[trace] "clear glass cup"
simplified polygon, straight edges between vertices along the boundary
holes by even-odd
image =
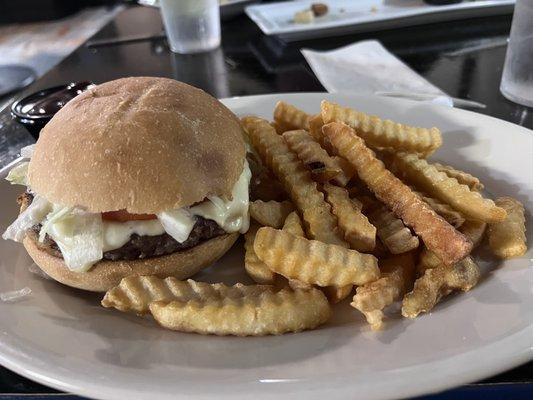
[[[517,103],[528,106],[533,107],[533,0],[517,0],[515,7],[512,24],[509,42],[507,50],[500,88],[503,95],[510,100]]]
[[[208,51],[216,48],[220,45],[221,37],[219,8],[219,4],[218,0],[160,0],[160,6],[163,20],[170,48],[174,52],[184,54],[198,53]]]

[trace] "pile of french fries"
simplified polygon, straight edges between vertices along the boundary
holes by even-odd
[[[149,277],[128,277],[105,295],[102,305],[141,314],[150,312],[161,325],[174,330],[221,335],[267,335],[312,329],[326,322],[332,313],[330,305],[353,295],[350,305],[363,314],[372,329],[382,329],[386,307],[401,301],[401,312],[404,317],[414,318],[433,309],[442,298],[453,292],[470,290],[479,281],[480,271],[471,254],[487,233],[489,246],[495,256],[503,259],[520,256],[526,252],[525,217],[523,204],[510,197],[501,197],[494,201],[482,195],[483,186],[479,179],[468,173],[427,159],[442,145],[442,135],[436,127],[428,129],[400,124],[322,100],[319,114],[310,115],[287,103],[277,102],[273,121],[251,116],[241,120],[253,150],[249,158],[253,173],[250,212],[253,222],[245,237],[245,271],[258,285],[225,285]]]

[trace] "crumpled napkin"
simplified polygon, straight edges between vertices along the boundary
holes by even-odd
[[[378,40],[365,40],[331,51],[321,52],[303,48],[301,51],[314,73],[328,92],[349,92],[359,94],[377,94],[408,98],[428,101],[453,107],[453,100],[437,87],[418,74],[387,50]]]

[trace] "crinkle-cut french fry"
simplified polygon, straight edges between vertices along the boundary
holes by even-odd
[[[458,230],[469,239],[473,244],[473,249],[479,246],[482,240],[488,224],[482,221],[472,220],[466,220]]]
[[[294,211],[288,215],[283,226],[283,231],[287,232],[296,236],[305,238],[305,233],[302,225],[301,220],[296,211]],[[298,281],[297,279],[287,279],[289,286],[293,289],[308,289],[312,287],[310,284]]]
[[[402,304],[402,316],[410,318],[414,318],[421,313],[430,311],[439,301],[443,297],[455,290],[468,291],[477,284],[480,276],[480,270],[471,257],[467,257],[451,267],[442,265],[434,268],[426,267],[422,276],[416,280],[412,291],[404,296]],[[418,269],[424,270],[423,267]]]
[[[376,148],[392,148],[398,151],[403,151],[416,152],[427,156],[432,153],[442,145],[442,139],[440,131],[435,127],[430,129],[415,127],[397,123],[390,120],[384,120],[376,116],[369,115],[353,109],[342,107],[336,104],[323,100],[321,104],[321,110],[322,118],[325,124],[333,122],[342,122],[352,127],[362,139],[364,139],[368,146]]]
[[[434,251],[447,265],[453,265],[470,253],[472,245],[470,241],[434,212],[429,205],[420,199],[401,181],[386,169],[384,165],[355,133],[351,127],[341,123],[330,123],[323,127],[324,133],[338,152],[354,166],[359,177],[377,197],[381,201],[391,209],[404,223],[412,228],[430,250]]]
[[[322,145],[324,146],[324,137],[322,133],[322,128],[324,124],[322,118],[321,113],[314,115],[309,119],[309,132],[312,137],[318,142]],[[326,146],[325,148],[329,153],[329,150]]]
[[[330,303],[334,304],[338,303],[346,298],[351,294],[353,289],[353,285],[347,285],[342,287],[330,286],[321,288],[321,289],[328,299]]]
[[[332,156],[335,163],[339,166],[342,171],[342,173],[337,176],[333,181],[342,186],[346,186],[350,181],[355,179],[356,177],[355,169],[353,167],[348,161],[343,158],[339,156]]]
[[[418,262],[417,267],[417,271],[419,275],[422,275],[426,269],[442,267],[443,265],[442,261],[431,251],[424,247],[420,253]]]
[[[269,166],[290,196],[293,202],[300,212],[306,225],[307,232],[311,238],[327,243],[348,247],[348,243],[344,241],[338,229],[336,219],[331,213],[331,207],[324,201],[324,196],[317,188],[317,184],[312,180],[310,172],[289,148],[281,136],[276,134],[267,121],[254,117],[246,117],[242,121],[243,126],[248,133],[253,145],[260,155],[264,163]]]
[[[244,263],[247,274],[256,282],[260,284],[274,284],[275,280],[275,273],[256,256],[253,246],[257,230],[261,227],[256,224],[252,224],[244,236],[245,243],[244,241],[245,254]]]
[[[334,304],[346,298],[352,292],[353,285],[346,285],[348,286],[338,287],[333,286],[321,288],[324,293],[330,302]],[[293,211],[286,219],[283,227],[283,231],[287,232],[300,237],[305,237],[301,221],[296,211]],[[308,289],[313,286],[311,284],[301,282],[295,279],[288,279],[289,286],[293,289]]]
[[[286,200],[281,202],[271,201],[265,202],[261,200],[250,202],[249,210],[251,218],[265,226],[270,226],[278,229],[282,227],[286,218],[294,209],[292,202]]]
[[[331,310],[326,298],[319,289],[299,290],[294,290],[287,288],[276,291],[270,286],[268,290],[258,291],[252,286],[245,286],[238,284],[232,287],[237,288],[244,294],[240,297],[208,296],[200,299],[165,301],[152,302],[149,307],[154,319],[162,326],[169,329],[186,332],[193,332],[203,334],[249,336],[275,335],[290,332],[297,332],[307,329],[312,329],[326,322],[331,315]]]
[[[287,200],[287,196],[282,186],[268,169],[263,166],[261,160],[252,153],[247,153],[247,159],[252,173],[252,177],[250,183],[250,198],[253,202],[255,200],[272,201],[270,200],[279,201]]]
[[[462,213],[467,219],[475,219],[487,222],[498,222],[505,219],[506,213],[504,209],[497,206],[492,200],[483,198],[480,193],[473,191],[466,185],[462,185],[454,178],[450,178],[445,172],[439,172],[435,166],[429,163],[415,154],[403,153],[399,153],[395,155],[395,164],[401,169],[402,173],[408,181],[431,196],[437,198],[453,207],[456,210]]]
[[[164,278],[160,278],[156,276],[129,276],[122,279],[119,285],[109,290],[105,295],[101,303],[104,307],[113,308],[126,312],[134,312],[138,314],[143,314],[149,312],[149,304],[155,301],[163,301],[167,302],[176,300],[185,302],[194,300],[201,301],[207,298],[237,298],[255,294],[270,290],[270,286],[261,285],[249,286],[238,285],[230,287],[220,284],[210,284],[191,280],[181,281],[173,277]]]
[[[352,301],[351,306],[355,308],[365,315],[368,322],[373,330],[378,330],[382,328],[383,322],[383,309],[400,299],[407,291],[411,290],[414,281],[415,273],[415,267],[412,253],[405,253],[384,260],[380,260],[380,268],[383,276],[377,280],[358,287]]]
[[[271,121],[270,124],[276,131],[278,134],[282,134],[285,130],[284,127],[280,126],[276,121]]]
[[[328,203],[331,205],[333,214],[337,217],[339,227],[344,233],[344,237],[350,244],[351,248],[361,252],[369,252],[373,250],[375,246],[376,236],[376,227],[371,224],[366,216],[355,205],[349,197],[347,191],[340,187],[325,182],[323,187]]]
[[[413,235],[410,229],[404,225],[401,219],[397,218],[392,211],[390,211],[384,204],[377,204],[375,208],[370,210],[367,214],[370,221],[377,229],[377,235],[383,244],[391,254],[399,254],[408,252],[419,247],[419,240],[417,236]]]
[[[292,130],[284,133],[283,137],[290,148],[304,164],[310,168],[314,179],[320,182],[325,182],[332,180],[343,186],[346,185],[354,173],[348,169],[339,157],[331,157],[311,135],[306,130]]]
[[[456,169],[451,166],[438,163],[433,163],[434,167],[440,172],[443,172],[451,178],[454,178],[461,184],[467,185],[471,190],[476,191],[480,191],[484,189],[484,185],[480,181],[478,178],[464,171]]]
[[[429,204],[434,211],[442,217],[450,224],[456,228],[458,228],[466,221],[462,214],[452,208],[449,204],[445,203],[422,192],[417,191],[413,189],[414,192],[424,201]]]
[[[298,129],[302,129],[309,130],[309,121],[311,116],[305,112],[290,104],[286,103],[282,101],[278,101],[275,107],[274,112],[274,121],[281,130],[283,132],[290,130]]]
[[[290,279],[297,279],[303,282],[320,286],[345,286],[349,284],[359,285],[377,279],[379,275],[379,269],[377,265],[377,260],[374,256],[347,249],[336,245],[329,245],[318,241],[301,238],[286,232],[265,227],[258,231],[254,244],[254,249],[259,258],[272,270]]]
[[[289,287],[293,289],[294,290],[300,289],[301,290],[305,290],[309,289],[313,287],[313,285],[306,283],[300,281],[296,279],[287,279],[287,280]]]
[[[473,220],[468,220],[463,223],[459,229],[459,231],[471,241],[473,245],[473,249],[477,248],[480,244],[483,238],[487,225],[485,222]],[[428,268],[436,268],[442,265],[442,261],[432,252],[425,248],[424,247],[420,253],[418,265],[418,273],[421,274]]]
[[[293,211],[287,216],[283,225],[283,230],[296,236],[305,237],[305,232],[304,232],[301,220],[296,211]]]
[[[525,213],[524,206],[516,199],[509,197],[501,197],[496,200],[496,204],[501,207],[507,212],[507,216],[505,220],[499,223],[489,224],[488,236],[489,240],[489,245],[493,253],[497,256],[503,259],[521,256],[527,251],[526,238],[525,234],[526,230],[525,225]]]

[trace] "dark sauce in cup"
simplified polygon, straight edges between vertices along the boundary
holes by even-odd
[[[12,115],[15,120],[25,126],[32,135],[37,139],[40,131],[46,124],[67,102],[71,100],[79,94],[95,85],[90,82],[76,82],[42,90],[25,97],[13,103],[11,110]]]

